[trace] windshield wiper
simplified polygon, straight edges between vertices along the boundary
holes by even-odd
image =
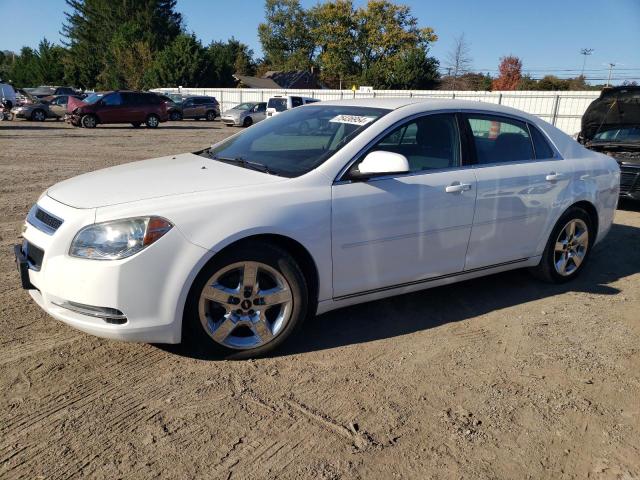
[[[265,173],[275,175],[279,175],[273,171],[267,166],[261,163],[247,160],[239,156],[234,158],[230,157],[226,157],[218,156],[214,154],[213,155],[210,150],[207,153],[209,154],[210,158],[226,163],[237,165],[249,169],[259,171]]]

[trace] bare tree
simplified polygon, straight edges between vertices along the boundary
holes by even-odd
[[[448,84],[450,84],[450,89],[455,90],[459,82],[459,77],[470,72],[472,65],[472,59],[470,53],[470,44],[466,41],[464,32],[462,34],[454,39],[454,44],[452,49],[447,55],[445,64],[449,74]]]

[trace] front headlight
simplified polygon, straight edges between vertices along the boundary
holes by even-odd
[[[69,254],[74,257],[101,260],[116,260],[126,258],[139,252],[159,239],[174,226],[169,222],[161,217],[140,217],[111,221],[90,225],[80,230],[72,241]]]

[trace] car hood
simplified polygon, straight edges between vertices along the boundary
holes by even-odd
[[[282,181],[284,178],[216,161],[190,153],[124,164],[84,174],[61,182],[49,188],[46,195],[64,204],[77,208],[94,208],[162,197],[205,191],[220,190],[239,187],[252,187],[257,185]]]
[[[223,115],[228,116],[239,116],[247,112],[245,110],[229,109],[224,112]]]

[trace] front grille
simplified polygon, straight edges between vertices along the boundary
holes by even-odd
[[[640,190],[640,181],[637,180],[640,176],[640,169],[621,166],[620,189],[621,193],[635,192]]]
[[[44,254],[44,250],[29,242],[25,240],[22,245],[22,249],[29,263],[30,268],[36,271],[39,271],[42,265]]]
[[[37,205],[34,205],[27,216],[27,221],[32,225],[42,231],[50,235],[56,232],[59,227],[63,224],[63,220],[51,214]]]
[[[38,219],[53,229],[56,230],[62,225],[63,221],[53,216],[40,208],[37,208],[35,215],[37,219]]]

